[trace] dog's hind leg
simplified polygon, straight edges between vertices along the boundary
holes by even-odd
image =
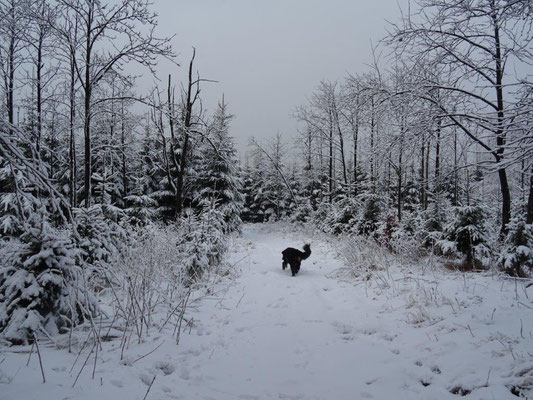
[[[284,271],[287,267],[287,263],[288,265],[287,261],[283,260],[282,264],[282,268]]]
[[[297,264],[296,264],[294,262],[290,263],[290,265],[293,278],[298,273],[298,269]]]

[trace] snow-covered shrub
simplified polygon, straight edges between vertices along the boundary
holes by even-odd
[[[358,225],[358,229],[359,233],[368,236],[374,235],[374,234],[378,229],[382,221],[381,216],[383,207],[381,203],[382,203],[382,198],[374,193],[367,195],[364,203],[362,215]]]
[[[181,261],[191,283],[199,279],[208,268],[219,263],[226,248],[225,234],[222,228],[224,223],[224,215],[215,209],[207,209],[198,215],[192,212],[187,212],[180,221],[179,225],[181,236],[178,244],[178,248],[181,255]]]
[[[446,223],[446,217],[444,200],[441,195],[437,195],[433,202],[431,202],[423,214],[424,223],[423,224],[422,235],[423,235],[421,243],[423,246],[429,248],[434,247],[437,241],[441,239]]]
[[[487,245],[487,240],[485,224],[485,210],[480,206],[459,206],[453,208],[453,219],[444,229],[444,239],[438,241],[436,245],[440,248],[445,255],[455,255],[459,253],[465,256],[464,267],[471,269],[475,267],[484,267],[488,266],[490,251]]]
[[[420,245],[419,238],[420,226],[421,222],[417,213],[413,212],[404,213],[402,220],[395,229],[392,230],[390,242],[390,247],[393,252],[397,253],[401,253],[407,250],[412,253],[413,251],[417,252]]]
[[[130,195],[125,198],[127,203],[127,207],[124,211],[127,215],[130,223],[134,225],[145,225],[156,217],[156,213],[155,208],[157,206],[157,202],[151,197],[147,195]]]
[[[310,222],[313,211],[313,208],[309,199],[305,199],[301,198],[300,201],[299,206],[295,208],[291,215],[290,220],[293,222]]]
[[[0,271],[0,332],[5,339],[15,344],[26,343],[32,340],[34,333],[43,330],[52,335],[56,334],[64,327],[71,327],[80,323],[96,311],[96,301],[86,287],[82,269],[79,265],[79,251],[67,232],[61,233],[51,228],[45,220],[28,225],[19,240],[15,239],[3,244]]]
[[[358,219],[358,215],[361,205],[356,199],[349,197],[343,197],[339,201],[335,203],[335,209],[334,218],[331,225],[332,233],[336,234],[347,233],[353,231]]]
[[[327,233],[331,233],[331,217],[333,214],[333,207],[331,203],[323,202],[318,205],[317,210],[313,213],[312,218],[313,222],[317,227],[320,230]]]
[[[515,217],[508,223],[508,233],[505,240],[504,248],[498,261],[504,271],[513,276],[524,277],[530,277],[533,273],[533,225],[528,223],[521,217]]]
[[[377,238],[379,243],[384,246],[390,251],[392,251],[392,243],[393,237],[398,228],[395,218],[393,214],[390,213],[386,215],[385,219],[382,223],[378,225],[378,229],[376,230]]]
[[[128,239],[127,232],[118,222],[119,218],[118,211],[113,208],[98,205],[88,208],[82,208],[74,209],[73,212],[77,224],[78,242],[76,244],[80,251],[80,255],[86,268],[92,272],[95,285],[104,275],[101,270],[107,268],[120,256],[120,252],[128,245]]]

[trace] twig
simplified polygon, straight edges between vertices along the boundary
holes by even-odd
[[[238,308],[246,293],[247,292],[244,292],[237,304],[236,307],[237,308]]]
[[[467,324],[467,326],[473,338],[475,337],[473,333],[469,324]]]
[[[39,361],[41,371],[43,380],[43,384],[46,383],[44,371],[42,363],[42,360],[39,348],[38,341],[34,333],[34,343],[35,343]]]
[[[489,385],[489,381],[492,368],[489,368],[487,379],[485,386],[486,387],[490,386]]]
[[[182,310],[181,311],[179,318],[179,324],[178,324],[176,340],[176,344],[179,345],[181,331],[181,327],[184,316],[191,291],[189,291],[186,298],[185,298]]]
[[[152,386],[156,378],[155,374],[152,380],[144,397],[143,400],[146,400]]]
[[[94,365],[93,364],[92,379],[94,380],[95,373],[97,361],[98,351],[99,346],[97,345],[95,350]],[[95,343],[97,343],[96,341]]]
[[[26,366],[30,366],[29,365],[33,351],[33,347],[34,349],[35,342],[33,342],[30,351]]]
[[[73,389],[75,385],[88,361],[95,347],[98,344],[96,340],[95,342],[85,361],[76,378],[72,386]]]
[[[132,365],[136,362],[155,352],[155,351],[165,343],[165,341],[164,341],[160,343],[156,348],[142,356],[141,356],[133,361],[131,364]]]

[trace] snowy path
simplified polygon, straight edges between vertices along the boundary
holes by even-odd
[[[198,313],[199,336],[187,339],[190,350],[179,357],[182,381],[177,383],[183,399],[336,399],[454,399],[468,394],[469,399],[516,399],[500,380],[509,380],[513,369],[532,375],[531,338],[520,344],[512,337],[499,331],[506,328],[517,336],[521,317],[531,337],[532,313],[524,307],[517,311],[508,301],[515,294],[511,283],[507,292],[499,281],[474,276],[475,283],[458,276],[451,276],[434,285],[420,288],[411,280],[400,277],[394,294],[384,292],[373,285],[343,283],[327,276],[343,265],[329,244],[277,226],[245,226],[244,236],[248,255],[239,265],[243,272],[221,301],[205,305]],[[312,256],[303,263],[299,276],[292,278],[289,271],[282,271],[280,253],[286,246],[300,247],[307,242],[312,242]],[[234,254],[234,260],[243,259],[240,251]],[[500,317],[502,326],[490,326]],[[451,299],[441,294],[439,284]],[[498,308],[498,318],[494,318],[494,308]],[[436,302],[432,304],[423,304],[429,300]],[[511,312],[519,314],[514,319]]]
[[[457,399],[464,395],[469,399],[517,399],[512,393],[514,386],[533,387],[533,287],[526,289],[515,282],[485,275],[451,273],[440,270],[421,272],[422,266],[392,265],[386,277],[375,273],[369,281],[362,279],[344,282],[331,277],[332,273],[343,266],[328,238],[297,232],[290,225],[245,225],[243,236],[229,253],[240,272],[236,278],[227,277],[215,287],[216,292],[198,303],[186,316],[194,323],[184,331],[178,347],[170,334],[151,332],[141,344],[132,344],[126,350],[127,359],[135,362],[120,362],[119,341],[105,342],[92,380],[92,360],[73,388],[79,365],[70,372],[76,355],[48,346],[42,349],[47,381],[43,386],[36,356],[27,368],[27,353],[0,349],[0,400],[50,400],[65,399],[142,400],[148,391],[147,400],[183,399],[188,400],[240,400],[305,399],[316,400],[399,399]],[[307,242],[312,242],[312,254],[295,278],[281,268],[281,252],[286,246],[300,247]]]
[[[211,338],[199,340],[201,347],[194,358],[185,355],[181,361],[183,366],[182,375],[189,378],[187,398],[240,399],[273,399],[277,398],[302,399],[348,399],[371,396],[367,388],[380,376],[391,376],[396,366],[392,365],[399,351],[391,336],[384,332],[380,335],[358,331],[361,318],[367,319],[365,326],[369,327],[369,321],[379,324],[370,300],[354,295],[353,286],[347,287],[324,276],[342,266],[324,244],[314,243],[310,259],[304,262],[300,274],[293,279],[288,270],[282,272],[280,252],[288,245],[300,246],[310,238],[288,238],[282,235],[263,232],[259,229],[247,228],[243,237],[250,242],[249,257],[241,264],[242,275],[222,300],[213,306],[208,321],[202,321],[201,333]]]

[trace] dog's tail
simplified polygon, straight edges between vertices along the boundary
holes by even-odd
[[[303,257],[302,257],[304,260],[308,258],[311,254],[310,244],[306,244],[303,246],[304,252]]]

